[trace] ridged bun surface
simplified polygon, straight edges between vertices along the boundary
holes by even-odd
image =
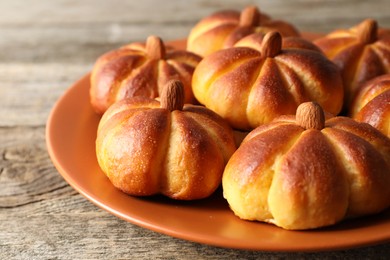
[[[90,100],[93,107],[97,113],[102,114],[106,111],[109,106],[120,100],[137,96],[142,96],[150,98],[155,98],[160,95],[163,87],[168,81],[174,79],[179,80],[183,83],[185,90],[185,103],[196,103],[193,95],[191,87],[192,76],[194,69],[201,59],[198,55],[182,50],[175,50],[166,46],[159,37],[154,36],[150,36],[145,43],[133,43],[122,47],[104,54],[98,58],[93,68],[91,75]]]
[[[318,110],[318,106],[310,102],[302,104],[297,116],[284,116],[269,124],[262,125],[251,132],[230,159],[223,174],[223,193],[234,213],[242,219],[272,223],[285,229],[297,230],[312,229],[332,225],[346,218],[356,217],[378,213],[390,207],[390,139],[368,124],[359,123],[348,117],[337,117],[327,118]]]
[[[121,100],[111,106],[103,116],[99,124],[96,143],[96,150],[98,162],[102,170],[117,188],[128,194],[136,196],[147,196],[157,194],[162,194],[174,199],[185,200],[201,199],[209,196],[220,186],[223,170],[228,160],[236,148],[232,130],[224,120],[213,112],[201,106],[183,104],[183,100],[176,97],[183,96],[184,89],[171,91],[167,94],[162,93],[161,102],[156,100],[142,97]]]
[[[351,106],[350,111],[350,115],[356,120],[361,122],[365,122],[370,124],[379,130],[390,138],[390,74],[384,74],[386,75],[379,76],[369,81],[364,84],[357,90],[357,94]]]
[[[277,31],[284,36],[298,36],[299,32],[292,24],[285,21],[272,19],[270,16],[260,11],[258,7],[254,6],[248,6],[240,12],[231,10],[217,12],[200,20],[193,28],[188,36],[187,49],[203,57],[221,49],[232,47],[237,41],[246,36],[255,33],[260,32],[264,34],[271,31]]]
[[[336,115],[340,112],[343,105],[343,96],[344,92],[340,73],[338,68],[319,51],[298,47],[294,48],[290,46],[283,49],[283,42],[280,34],[276,32],[271,32],[265,35],[261,43],[251,40],[239,42],[240,46],[218,51],[204,58],[195,69],[192,82],[193,92],[197,100],[226,119],[233,128],[244,130],[251,129],[268,122],[281,115],[294,114],[299,104],[308,101],[316,101],[328,112]]]
[[[332,32],[325,36],[314,41],[315,44],[320,47],[327,57],[335,63],[340,69],[342,73],[345,89],[345,108],[349,107],[356,92],[360,85],[367,81],[376,77],[390,72],[390,30],[386,30],[378,27],[377,21],[370,19],[366,19],[359,24],[349,29],[339,29]]]

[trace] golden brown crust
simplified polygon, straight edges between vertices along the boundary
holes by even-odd
[[[362,139],[362,136],[354,135],[336,128],[328,128],[325,132],[327,137],[334,146],[334,150],[337,155],[347,177],[349,185],[349,204],[347,213],[347,217],[367,215],[377,213],[390,206],[390,189],[388,188],[390,183],[390,167],[385,158],[390,156],[382,153],[373,145],[368,141]]]
[[[354,217],[378,213],[390,206],[390,139],[368,124],[360,123],[345,117],[335,117],[326,119],[324,128],[320,130],[303,128],[296,123],[293,116],[285,116],[257,128],[248,135],[228,162],[223,175],[223,185],[224,195],[235,214],[241,218],[245,219],[269,222],[287,229],[310,229],[334,224],[347,217]]]
[[[368,123],[376,128],[389,137],[390,137],[390,74],[384,74],[386,75],[379,76],[367,82],[360,87],[350,109],[350,115],[355,119],[359,121]]]
[[[354,118],[359,121],[368,123],[375,127],[379,130],[384,134],[390,138],[390,90],[379,95],[366,105]]]
[[[252,136],[253,130],[244,140],[244,141],[230,159],[224,170],[222,181],[223,189],[223,193],[234,213],[242,219],[266,221],[272,218],[272,214],[269,212],[268,197],[269,189],[271,185],[274,172],[273,166],[275,161],[285,152],[286,152],[297,137],[301,133],[302,129],[293,125],[284,125],[270,129],[265,129],[256,135]],[[258,128],[264,128],[263,125]]]
[[[190,200],[204,198],[212,194],[220,186],[222,172],[226,163],[236,148],[231,128],[219,116],[203,107],[185,105],[183,110],[170,111],[161,107],[158,101],[141,97],[119,101],[111,106],[103,116],[99,125],[96,143],[96,151],[99,164],[114,186],[129,194],[137,196],[146,196],[160,193],[175,199]]]
[[[185,116],[183,112],[175,111],[172,115],[172,126],[171,134],[166,157],[164,165],[166,170],[163,174],[163,178],[162,193],[172,198],[181,199],[199,199],[209,196],[219,186],[225,163],[222,154],[219,149],[205,128],[192,119]]]
[[[191,31],[188,37],[187,46],[187,50],[196,53],[201,56],[206,56],[220,49],[232,47],[239,39],[256,32],[260,32],[264,34],[271,31],[278,31],[284,36],[298,36],[299,34],[298,30],[292,25],[284,21],[273,20],[267,15],[262,13],[255,6],[249,6],[241,12],[235,11],[224,11],[216,13],[204,18],[198,22]],[[252,13],[249,15],[244,15],[248,13]]]
[[[385,160],[386,160],[388,165],[390,165],[390,139],[385,137],[385,135],[375,128],[370,125],[366,123],[361,123],[354,120],[348,117],[335,117],[326,121],[327,128],[328,127],[336,128],[348,132],[360,137],[365,140],[369,142],[373,146],[374,146],[376,150],[380,152]]]
[[[149,45],[138,43],[133,43],[107,53],[98,58],[91,73],[91,82],[90,95],[91,103],[97,113],[102,114],[112,104],[119,100],[137,96],[144,96],[150,98],[158,97],[161,92],[161,88],[171,79],[176,79],[182,81],[185,87],[185,99],[186,103],[192,103],[196,102],[192,92],[191,85],[192,76],[194,69],[200,60],[200,57],[192,53],[184,51],[177,51],[170,48],[164,49],[163,51],[154,53],[151,49]]]
[[[310,129],[303,132],[290,149],[275,166],[275,171],[269,193],[269,209],[273,216],[275,222],[279,225],[287,229],[308,229],[331,225],[339,221],[344,217],[347,210],[349,192],[347,183],[338,160],[326,138],[321,132],[317,130]]]
[[[325,54],[330,59],[341,69],[345,88],[345,108],[347,109],[351,102],[360,84],[361,84],[377,76],[390,72],[390,30],[379,29],[375,26],[369,26],[373,21],[368,19],[349,29],[339,29],[313,42],[320,47]],[[362,32],[365,27],[369,28],[373,31],[365,33],[363,37]]]
[[[273,57],[265,57],[262,53],[263,44],[254,46],[236,47],[216,52],[203,59],[198,65],[194,72],[192,84],[194,94],[198,101],[223,117],[236,129],[250,129],[271,121],[278,116],[286,114],[294,114],[297,107],[300,103],[312,100],[317,102],[327,111],[335,115],[339,113],[342,107],[343,97],[343,87],[338,68],[319,52],[296,48],[282,49]]]
[[[169,126],[167,110],[161,109],[142,109],[144,110],[131,111],[131,114],[123,112],[111,118],[108,125],[101,126],[96,143],[96,151],[99,164],[103,171],[114,185],[116,187],[128,194],[141,196],[157,194],[159,185],[159,175],[157,171],[161,164],[159,148],[166,143]]]

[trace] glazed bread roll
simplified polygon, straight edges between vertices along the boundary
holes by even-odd
[[[351,117],[352,117],[358,121],[363,122],[369,123],[390,138],[390,74],[384,74],[386,75],[379,76],[369,81],[364,84],[357,90],[357,94],[351,107],[350,112]]]
[[[156,100],[143,97],[137,97],[120,101],[112,105],[103,116],[99,124],[96,143],[96,150],[98,162],[102,170],[117,188],[128,194],[136,196],[147,196],[157,194],[162,194],[174,199],[185,200],[201,199],[209,196],[220,186],[223,170],[228,160],[236,148],[232,131],[228,124],[216,114],[204,107],[184,104],[184,88],[180,81],[169,81],[161,96],[161,102]]]
[[[296,230],[317,228],[334,224],[345,218],[379,213],[390,206],[390,139],[368,124],[359,123],[348,117],[335,117],[326,119],[320,105],[310,102],[301,104],[298,108],[296,116],[284,116],[269,124],[262,125],[251,132],[230,159],[223,174],[223,193],[234,213],[242,219],[269,222],[285,229]]]
[[[253,33],[259,32],[264,34],[271,31],[277,31],[284,36],[298,36],[299,34],[298,30],[291,24],[284,21],[271,19],[268,15],[263,13],[255,6],[247,6],[242,12],[234,11],[221,11],[206,17],[197,23],[191,31],[188,37],[187,50],[195,53],[201,56],[206,56],[218,50],[231,47],[239,40],[244,37]]]
[[[120,100],[137,96],[142,96],[150,98],[155,98],[159,96],[163,87],[169,80],[174,79],[180,80],[185,88],[185,103],[195,103],[191,87],[192,74],[196,65],[197,65],[201,58],[194,54],[186,51],[167,48],[159,37],[151,36],[147,39],[146,44],[140,43],[133,43],[107,53],[98,58],[93,68],[91,76],[90,99],[93,107],[97,113],[102,114],[106,111],[109,106]]]
[[[260,44],[252,37],[246,41],[238,42],[239,46],[219,51],[204,58],[195,69],[192,82],[193,93],[198,101],[227,120],[233,128],[244,130],[252,129],[260,125],[271,121],[278,116],[286,114],[294,114],[299,104],[308,101],[316,101],[327,111],[335,115],[339,113],[343,105],[343,86],[339,69],[320,52],[298,47],[294,48],[289,47],[283,48],[281,35],[276,32],[267,33]]]
[[[320,47],[327,57],[335,63],[341,70],[345,88],[345,109],[349,108],[359,86],[361,84],[373,78],[383,74],[389,73],[390,69],[390,30],[381,29],[375,20],[367,19],[359,24],[349,29],[339,29],[313,42]]]

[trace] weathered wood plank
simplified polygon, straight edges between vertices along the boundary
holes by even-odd
[[[157,4],[152,0],[143,1],[141,5],[136,1],[104,1],[82,1],[78,2],[64,1],[42,1],[28,8],[19,8],[25,1],[17,0],[14,5],[7,1],[0,3],[1,10],[9,10],[0,17],[1,35],[0,47],[6,52],[0,52],[0,61],[7,62],[24,61],[28,60],[38,62],[59,60],[65,62],[81,61],[88,62],[95,59],[97,54],[129,42],[144,40],[148,35],[155,34],[167,40],[186,37],[193,25],[203,17],[221,9],[240,9],[254,1],[217,1],[210,3],[206,1],[172,1],[168,4]],[[377,19],[382,26],[390,27],[390,18],[386,8],[380,8],[387,5],[386,0],[373,1],[311,1],[307,0],[295,1],[255,1],[258,6],[273,17],[290,21],[303,31],[310,31],[327,32],[336,28],[352,26],[368,16]]]
[[[47,63],[38,65],[31,62],[30,63],[6,64],[0,64],[0,112],[0,126],[10,127],[22,125],[29,126],[41,126],[45,125],[48,116],[55,102],[64,92],[71,85],[83,75],[90,70],[91,65],[79,64],[74,65],[72,64]]]
[[[217,1],[197,0],[184,1],[178,0],[172,0],[163,4],[155,0],[131,1],[112,0],[108,2],[101,0],[97,1],[91,0],[77,1],[61,0],[54,1],[46,0],[36,0],[26,8],[26,0],[14,0],[12,1],[1,1],[0,6],[4,11],[0,19],[0,23],[6,26],[16,25],[33,27],[37,26],[66,24],[70,25],[89,24],[134,24],[140,27],[150,24],[163,24],[167,25],[180,24],[190,26],[204,16],[221,9],[241,9],[248,4],[254,4],[274,17],[289,20],[303,29],[313,28],[317,30],[321,28],[331,29],[336,25],[350,25],[362,18],[369,16],[383,22],[388,21],[389,17],[387,9],[388,2],[384,0],[369,1],[359,0],[346,0],[342,1],[332,0],[328,1],[296,0],[287,1],[281,0],[268,1],[264,0],[253,1],[249,0],[238,1],[232,0]],[[339,24],[340,21],[345,21]]]
[[[0,151],[2,152],[0,160],[0,208],[13,208],[41,201],[52,197],[75,194],[75,193],[57,172],[49,158],[45,145],[44,134],[44,127],[20,127],[6,128],[2,127],[0,130]]]

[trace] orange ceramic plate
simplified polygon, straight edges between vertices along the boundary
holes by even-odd
[[[58,101],[54,107],[47,122],[46,136],[48,150],[54,164],[60,173],[69,184],[88,199],[98,206],[127,221],[146,228],[175,237],[192,241],[221,247],[241,249],[276,251],[313,251],[338,249],[369,245],[386,241],[390,241],[390,209],[378,215],[354,220],[349,220],[331,227],[312,231],[287,231],[269,224],[240,220],[230,210],[227,203],[222,197],[220,189],[212,197],[199,201],[187,202],[175,201],[159,196],[147,198],[140,198],[129,196],[114,188],[98,166],[95,154],[95,145],[96,131],[99,118],[93,111],[89,103],[89,74],[71,86],[68,90]]]

